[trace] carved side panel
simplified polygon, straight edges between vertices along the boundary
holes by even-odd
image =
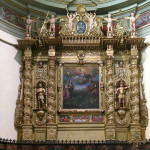
[[[132,127],[130,133],[131,134],[130,141],[133,142],[137,142],[141,141],[141,130],[140,126],[134,126],[136,127]]]
[[[22,136],[22,140],[32,140],[32,131],[31,127],[32,115],[32,77],[31,73],[32,65],[31,57],[32,53],[30,49],[30,48],[27,47],[27,48],[24,53],[25,57],[24,55],[24,62],[25,60],[24,64],[25,68],[24,75],[24,84],[23,82],[24,88],[24,125],[22,133],[23,134]],[[27,124],[28,126],[25,128],[24,128]]]
[[[16,104],[15,115],[15,126],[17,127],[21,127],[23,123],[23,106],[22,95],[22,91],[23,77],[22,72],[23,74],[23,69],[24,68],[20,67],[20,83],[18,91],[18,96]]]
[[[115,128],[107,128],[106,131],[106,140],[115,140]]]
[[[26,127],[27,128],[23,128],[23,139],[21,140],[32,140],[32,128]]]
[[[141,119],[142,117],[141,121],[141,125],[144,127],[146,127],[148,124],[148,110],[146,104],[147,101],[145,97],[144,87],[143,80],[143,67],[141,64],[140,69],[140,102],[141,106],[140,104],[141,108],[140,106],[141,112]]]
[[[140,111],[141,125],[142,129],[141,127],[141,136],[142,140],[145,140],[146,138],[145,134],[146,128],[148,124],[148,109],[146,105],[147,100],[146,100],[144,91],[143,76],[143,67],[141,64],[140,69]]]

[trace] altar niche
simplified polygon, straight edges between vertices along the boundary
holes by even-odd
[[[66,66],[66,64],[63,68],[63,83],[62,96],[63,94],[62,101],[63,109],[98,109],[99,107],[99,69],[98,65],[85,65],[87,66],[74,65]]]

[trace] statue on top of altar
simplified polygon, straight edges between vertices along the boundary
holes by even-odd
[[[69,35],[72,36],[78,36],[83,35],[87,36],[92,35],[103,35],[102,30],[101,30],[103,26],[102,18],[101,17],[97,17],[95,11],[93,15],[93,13],[89,13],[86,11],[86,7],[83,5],[78,5],[77,9],[75,13],[69,13],[67,9],[67,16],[64,16],[60,17],[60,25],[61,29],[59,33],[60,33],[61,36]]]
[[[76,10],[74,13],[67,10],[67,14],[68,15],[64,16],[55,17],[54,14],[49,14],[49,11],[47,14],[42,26],[39,30],[39,36],[46,37],[51,38],[49,39],[55,38],[55,24],[57,20],[59,20],[59,24],[60,30],[59,32],[60,36],[95,36],[103,36],[104,33],[102,32],[103,26],[103,21],[104,19],[107,23],[107,36],[111,38],[114,36],[122,36],[126,32],[124,26],[121,26],[120,18],[121,19],[130,20],[130,30],[131,32],[135,32],[135,23],[136,19],[139,15],[134,16],[134,13],[131,13],[131,17],[117,18],[113,18],[111,14],[110,13],[107,15],[109,16],[104,18],[96,15],[96,11],[93,13],[88,13],[85,6],[83,5],[78,5]],[[29,18],[31,17],[29,15],[27,18],[23,18],[26,20],[26,27],[27,33],[31,33],[31,27],[32,23],[38,21],[34,19]],[[131,36],[135,37],[136,36],[131,34]],[[132,34],[137,34],[135,33],[134,33]]]

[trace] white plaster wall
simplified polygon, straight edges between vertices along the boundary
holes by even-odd
[[[17,133],[14,126],[14,116],[16,104],[17,94],[18,96],[19,77],[19,71],[21,60],[21,52],[12,46],[9,45],[2,42],[0,42],[0,137],[4,138],[15,139],[17,138]],[[5,40],[11,43],[16,44],[18,38],[11,35],[0,30],[0,38]]]
[[[9,45],[2,42],[0,42],[0,137],[5,138],[13,139],[17,139],[17,134],[16,130],[14,126],[14,117],[16,105],[16,100],[18,95],[19,79],[19,69],[21,65],[21,51],[18,50],[12,46]],[[149,113],[149,119],[150,117],[150,46],[146,48],[145,52],[143,52],[143,62],[144,70],[144,78],[145,92],[147,100],[147,104]],[[1,30],[0,31],[0,38],[14,44],[17,44],[17,40],[18,38],[11,35]],[[150,138],[150,118],[149,120],[149,124],[146,131],[146,138]],[[150,42],[150,35],[146,37],[146,42]]]

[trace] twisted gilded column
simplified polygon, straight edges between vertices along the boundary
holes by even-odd
[[[139,79],[138,62],[138,49],[137,51],[136,46],[131,46],[131,67],[130,65],[131,73],[131,77],[130,75],[131,80],[130,87],[131,85],[130,90],[131,90],[130,97],[130,105],[131,111],[130,109],[131,114],[131,118],[130,135],[130,141],[134,142],[135,141],[140,141],[141,139],[141,133],[139,121],[140,121],[139,108],[139,101],[140,97],[139,92]]]
[[[113,53],[113,49],[112,45],[108,45],[107,48],[107,52],[106,69],[106,140],[115,140],[115,133],[114,116],[114,88],[113,84],[114,80],[114,69],[113,64],[114,66],[113,62],[114,64],[113,60],[114,62]]]
[[[48,87],[48,91],[47,108],[47,140],[56,140],[57,127],[56,124],[56,74],[55,57],[55,50],[53,46],[50,46],[50,48],[48,52],[49,59],[48,64],[49,68],[48,72],[49,74]]]
[[[22,130],[23,130],[22,140],[32,140],[32,126],[31,122],[32,116],[32,77],[31,73],[32,65],[32,60],[31,62],[32,56],[31,47],[26,47],[25,51],[24,52],[24,83],[23,81],[24,88],[23,92],[24,96],[24,115],[23,119],[24,123]]]

